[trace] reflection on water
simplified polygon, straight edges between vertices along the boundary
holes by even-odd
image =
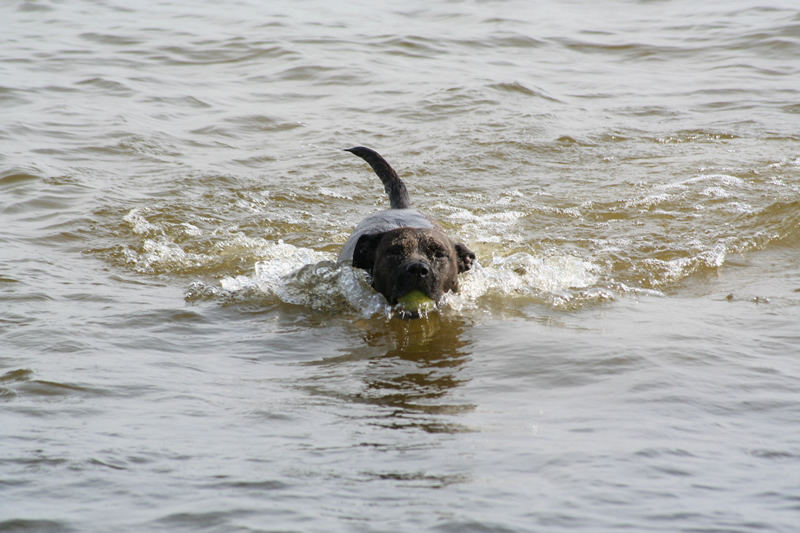
[[[468,322],[458,318],[446,318],[437,313],[431,313],[427,318],[410,320],[396,318],[388,321],[375,319],[358,321],[351,327],[363,342],[346,349],[346,353],[324,358],[305,364],[318,369],[302,387],[311,394],[332,397],[346,402],[371,404],[380,408],[377,424],[399,428],[417,427],[429,432],[454,432],[467,430],[464,426],[447,421],[438,415],[450,415],[472,410],[474,405],[448,397],[461,385],[469,381],[465,371],[471,358],[470,341],[466,339]]]

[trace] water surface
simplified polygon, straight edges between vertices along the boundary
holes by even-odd
[[[225,4],[177,2],[142,7],[112,2],[16,2],[0,6],[4,35],[0,71],[0,531],[776,531],[794,531],[800,507],[799,405],[800,237],[800,12],[793,2],[512,2],[261,3],[245,0]],[[388,205],[379,181],[362,161],[341,149],[367,145],[383,153],[407,183],[413,203],[477,253],[479,263],[438,311],[419,321],[399,320],[370,288],[364,273],[334,260],[359,219]]]

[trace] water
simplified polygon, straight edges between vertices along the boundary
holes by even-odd
[[[800,143],[800,12],[794,2],[514,2],[260,3],[247,0],[222,4],[177,1],[144,7],[112,2],[13,2],[1,6],[0,127],[0,531],[794,531],[800,514],[800,358]],[[388,205],[380,183],[364,163],[341,149],[365,144],[381,152],[407,182],[413,206],[428,213],[477,253],[479,264],[435,313],[420,321],[399,320],[369,286],[363,273],[333,261],[359,219]]]

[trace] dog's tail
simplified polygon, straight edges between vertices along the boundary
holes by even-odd
[[[409,197],[405,185],[392,168],[384,159],[381,155],[368,148],[359,146],[351,148],[345,150],[358,156],[366,161],[380,178],[383,183],[390,200],[390,207],[393,209],[404,209],[410,207]]]

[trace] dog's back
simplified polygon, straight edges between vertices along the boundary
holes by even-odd
[[[360,222],[341,250],[338,261],[352,260],[356,244],[362,235],[382,233],[394,229],[404,227],[427,229],[438,227],[433,221],[415,209],[409,208],[391,209],[378,212],[368,216]]]

